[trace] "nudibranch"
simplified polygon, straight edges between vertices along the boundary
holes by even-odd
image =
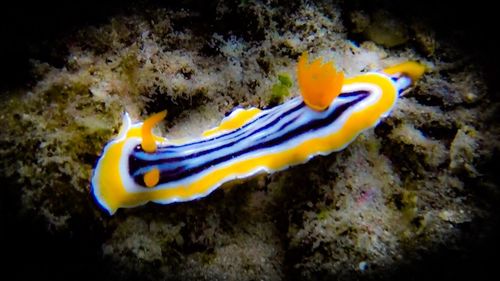
[[[262,172],[270,173],[282,170],[293,165],[304,163],[316,155],[326,155],[344,148],[366,129],[373,127],[384,117],[389,114],[400,94],[424,73],[424,66],[415,62],[407,62],[376,72],[366,73],[346,79],[342,72],[337,72],[332,62],[323,63],[320,57],[309,64],[307,54],[302,54],[297,65],[297,77],[301,95],[273,108],[262,110],[257,108],[237,109],[221,121],[219,126],[204,132],[200,137],[187,141],[172,141],[152,133],[152,128],[165,117],[166,112],[160,112],[139,123],[132,123],[129,115],[125,113],[123,124],[118,136],[107,144],[98,160],[91,179],[91,190],[97,202],[112,215],[117,209],[138,206],[150,202],[165,204],[199,199],[206,196],[223,184],[236,179],[246,178]]]

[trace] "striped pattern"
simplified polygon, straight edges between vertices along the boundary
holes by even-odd
[[[197,176],[210,168],[226,165],[255,154],[269,154],[278,151],[286,151],[295,145],[302,139],[314,138],[315,134],[323,134],[339,130],[342,121],[339,117],[348,110],[368,97],[369,93],[364,91],[341,94],[327,111],[318,113],[308,108],[298,97],[283,105],[264,111],[251,121],[240,128],[220,136],[181,145],[175,145],[159,146],[156,153],[152,154],[145,153],[138,145],[129,156],[129,171],[137,184],[144,186],[143,176],[152,167],[158,167],[160,171],[160,181],[158,188],[163,184],[173,186],[177,180],[192,180]]]
[[[219,128],[210,129],[207,134],[197,139],[183,143],[174,143],[160,137],[155,137],[157,141],[156,151],[152,153],[145,152],[141,146],[141,122],[133,125],[126,114],[123,127],[118,137],[106,145],[94,171],[92,179],[92,193],[99,204],[112,215],[118,208],[139,206],[151,201],[164,204],[197,199],[206,196],[219,186],[234,179],[244,178],[263,172],[269,173],[282,170],[292,165],[303,163],[317,155],[325,155],[342,149],[364,130],[376,125],[382,117],[387,116],[397,100],[398,94],[411,84],[412,79],[400,73],[388,75],[381,73],[368,73],[345,80],[340,94],[325,111],[316,111],[304,104],[302,97],[297,97],[279,106],[266,110],[249,109],[236,111],[225,119]],[[159,172],[159,181],[152,187],[147,187],[144,181],[145,175],[154,170]]]

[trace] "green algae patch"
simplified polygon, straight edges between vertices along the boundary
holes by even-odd
[[[290,89],[293,85],[291,77],[286,73],[281,73],[279,74],[278,75],[278,81],[272,86],[271,90],[271,94],[269,98],[268,104],[271,106],[278,105],[276,104],[281,104],[284,100],[284,99],[290,95]]]

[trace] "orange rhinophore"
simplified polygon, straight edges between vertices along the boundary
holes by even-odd
[[[160,112],[155,114],[149,118],[145,121],[142,127],[142,141],[141,145],[144,151],[150,153],[152,153],[156,151],[156,142],[154,137],[152,133],[152,129],[154,126],[165,118],[167,113],[166,111],[162,111]]]

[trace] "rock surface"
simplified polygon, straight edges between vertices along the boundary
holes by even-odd
[[[0,116],[4,129],[0,132],[0,176],[5,185],[2,189],[2,212],[10,218],[5,227],[18,227],[18,222],[56,245],[69,245],[58,255],[84,253],[90,260],[64,261],[70,265],[67,275],[85,272],[93,277],[121,280],[277,280],[383,279],[396,276],[413,265],[419,270],[422,258],[439,256],[445,247],[466,254],[469,244],[489,232],[493,218],[492,206],[499,199],[492,163],[498,155],[500,130],[495,115],[498,111],[498,94],[489,88],[482,65],[473,61],[463,62],[461,50],[453,47],[426,25],[415,28],[413,19],[399,19],[389,10],[373,9],[369,11],[330,1],[251,1],[209,1],[202,10],[190,1],[174,6],[144,3],[123,13],[112,15],[101,23],[83,26],[53,41],[54,51],[60,51],[60,64],[38,59],[32,61],[33,83],[28,87],[12,87],[2,93]],[[312,55],[333,60],[348,76],[411,59],[423,61],[430,69],[414,89],[401,98],[390,116],[375,128],[362,134],[345,150],[269,176],[262,176],[218,190],[203,200],[165,206],[150,204],[139,208],[122,210],[112,217],[100,211],[89,194],[89,181],[93,166],[104,144],[116,134],[124,111],[129,112],[134,120],[142,120],[150,114],[167,109],[169,114],[159,131],[170,138],[195,136],[214,125],[235,106],[267,106],[275,100],[273,89],[283,74],[292,78],[289,98],[299,94],[295,80],[296,58],[306,50]],[[65,269],[58,276],[53,263],[45,275],[67,277]],[[374,27],[362,17],[373,13]],[[89,249],[80,249],[74,245],[84,240]],[[12,260],[24,260],[23,254],[16,252]],[[33,250],[51,251],[38,244]],[[345,24],[354,18],[356,27]]]

